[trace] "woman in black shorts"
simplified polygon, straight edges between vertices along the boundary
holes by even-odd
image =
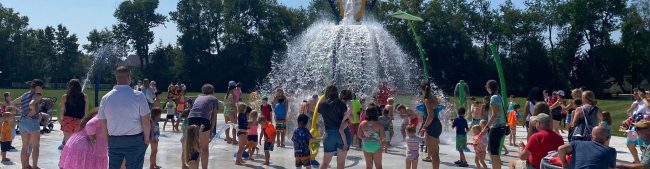
[[[488,121],[487,126],[481,131],[480,135],[488,134],[488,150],[490,157],[492,161],[492,167],[495,169],[500,169],[502,165],[502,161],[500,157],[502,146],[503,139],[505,138],[505,133],[509,130],[506,124],[506,117],[504,109],[504,102],[502,97],[498,93],[498,83],[494,80],[488,80],[485,87],[487,92],[491,95],[490,102],[489,101],[490,109],[490,117]]]
[[[442,125],[439,118],[439,113],[436,109],[439,103],[438,98],[434,96],[431,90],[431,86],[427,83],[423,83],[420,87],[426,109],[426,110],[429,115],[425,121],[422,130],[426,131],[427,134],[425,142],[426,142],[428,150],[427,152],[432,161],[432,169],[438,169],[440,164],[439,149],[439,137],[442,131]]]
[[[190,111],[188,118],[188,125],[204,126],[199,136],[200,156],[200,160],[202,168],[208,168],[209,148],[210,139],[212,138],[211,133],[214,133],[217,117],[216,119],[216,114],[219,109],[219,102],[213,95],[214,91],[214,87],[210,84],[206,84],[202,86],[202,94],[197,97],[194,102]]]

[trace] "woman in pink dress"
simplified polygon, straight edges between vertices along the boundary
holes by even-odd
[[[108,168],[108,144],[106,135],[101,133],[100,122],[98,118],[96,117],[97,111],[95,110],[82,119],[79,131],[75,133],[70,137],[61,154],[59,165],[60,168],[65,169],[84,169],[89,168],[100,169],[104,169]]]

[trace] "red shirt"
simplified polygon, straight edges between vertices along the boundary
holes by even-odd
[[[549,100],[549,106],[553,105],[553,104],[559,100],[558,97],[559,96],[552,96]]]
[[[272,116],[271,115],[272,109],[271,105],[267,104],[265,107],[265,105],[261,105],[261,106],[260,110],[261,108],[262,116],[264,116],[268,122],[269,121],[270,121]]]
[[[548,130],[541,130],[534,134],[529,138],[528,143],[525,148],[525,150],[529,151],[531,154],[528,159],[528,162],[539,169],[542,158],[546,156],[551,151],[557,151],[558,147],[564,144],[562,137],[558,134],[552,131]]]
[[[268,142],[273,142],[275,140],[276,130],[273,124],[269,122],[268,121],[266,125],[263,125],[263,127],[262,131],[265,132],[262,134],[266,135],[266,137],[265,141]]]
[[[387,99],[393,95],[394,91],[392,90],[387,86],[381,86],[379,87],[379,91],[377,94],[375,98],[376,99],[375,102],[376,102],[380,105],[386,105],[387,103]]]
[[[410,119],[409,125],[417,126],[419,122],[418,119],[419,118],[412,118],[414,119]]]

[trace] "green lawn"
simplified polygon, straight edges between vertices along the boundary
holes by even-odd
[[[597,104],[603,111],[607,111],[611,114],[613,122],[611,126],[612,130],[612,134],[618,136],[623,136],[623,132],[619,132],[619,127],[622,121],[628,118],[626,111],[629,107],[633,101],[632,101],[631,97],[617,97],[607,100],[598,100]],[[412,96],[395,96],[396,103],[410,105],[412,104],[414,97]],[[526,101],[525,98],[515,98],[515,102],[521,106],[521,110],[522,112]],[[525,122],[525,116],[520,114],[520,122]],[[449,97],[450,101],[454,101],[455,103],[455,98]],[[482,97],[475,97],[479,99],[482,101]]]
[[[622,136],[623,133],[618,131],[621,122],[627,118],[626,111],[630,106],[632,102],[631,98],[621,97],[608,100],[598,100],[598,106],[605,111],[609,111],[612,116],[613,120],[612,129],[612,133],[615,135]],[[60,98],[65,92],[65,90],[59,89],[46,89],[44,93],[44,97],[55,97],[60,100]],[[415,96],[398,96],[395,98],[395,102],[401,104],[411,105]],[[29,89],[0,89],[0,92],[11,92],[14,99],[19,96],[25,92]],[[89,98],[90,108],[94,107],[95,103],[94,98],[94,90],[88,90],[85,92]],[[516,98],[515,102],[523,106],[525,102],[525,98]],[[218,99],[224,98],[225,93],[217,93],[216,96]],[[195,96],[199,95],[199,93],[188,93],[187,96]],[[100,96],[105,94],[109,91],[100,91]],[[520,121],[524,121],[525,116],[522,115]],[[58,101],[55,108],[57,111],[59,107]],[[162,94],[163,97],[167,96],[167,91]],[[244,100],[247,100],[248,95],[244,95]],[[449,99],[454,100],[454,97]]]
[[[60,101],[62,95],[65,94],[66,90],[62,89],[45,89],[43,93],[44,97],[55,97]],[[23,94],[23,93],[28,91],[28,89],[0,89],[1,94],[2,93],[7,92],[11,92],[13,100],[14,99]],[[90,89],[83,92],[88,95],[89,108],[93,108],[95,106],[95,102],[94,97],[95,97],[94,90]],[[217,93],[215,96],[220,99],[224,98],[225,93]],[[200,93],[191,92],[186,95],[187,96],[198,96],[199,94]],[[167,96],[167,92],[163,92],[162,96],[163,98],[163,102],[166,101],[165,97]],[[100,91],[100,98],[101,100],[101,96],[105,95],[108,91]],[[57,111],[59,108],[60,102],[57,101],[55,108]],[[243,95],[243,99],[247,99],[247,95]]]
[[[612,124],[611,126],[612,130],[612,134],[618,136],[623,136],[623,132],[619,132],[619,127],[622,121],[628,118],[626,111],[630,106],[633,101],[631,98],[623,97],[619,97],[614,99],[604,100],[598,100],[597,106],[603,110],[609,112],[612,117]],[[521,110],[522,112],[526,101],[525,98],[515,98],[515,102],[521,106]],[[525,121],[525,115],[520,115],[519,121],[521,122]],[[455,98],[450,98],[453,99]]]

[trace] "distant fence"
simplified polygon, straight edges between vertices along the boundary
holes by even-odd
[[[46,83],[43,85],[47,88],[54,89],[66,89],[68,84],[66,83]],[[12,88],[28,88],[29,86],[24,82],[12,82],[11,85]],[[100,90],[104,90],[111,89],[113,88],[114,84],[100,84],[99,86]],[[86,87],[88,89],[93,89],[95,86],[95,84],[88,83]]]

